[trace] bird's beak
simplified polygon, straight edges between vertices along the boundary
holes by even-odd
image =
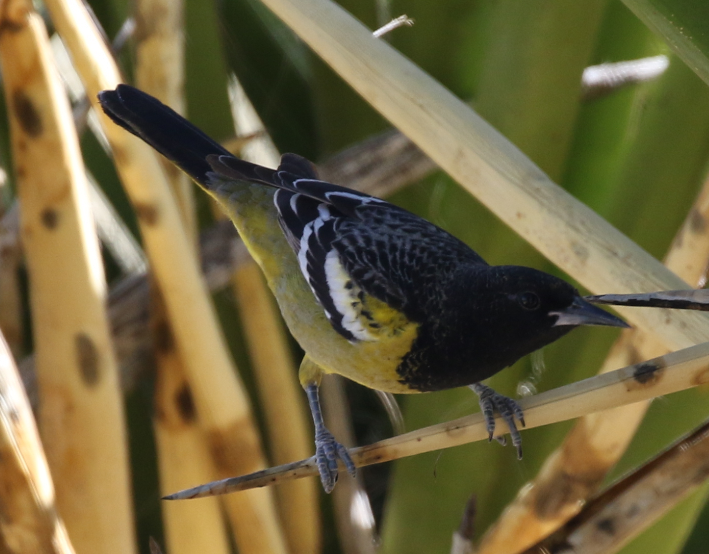
[[[582,325],[611,326],[625,328],[631,327],[619,318],[591,304],[580,297],[576,297],[570,306],[562,310],[548,312],[552,315],[558,316],[557,320],[552,326],[578,326]]]

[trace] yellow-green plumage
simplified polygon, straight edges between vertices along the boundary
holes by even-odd
[[[204,190],[218,202],[233,222],[252,256],[262,269],[268,284],[276,298],[285,321],[291,332],[311,360],[325,373],[337,373],[368,387],[392,393],[414,393],[419,392],[402,383],[396,369],[416,338],[418,324],[408,321],[402,313],[370,295],[365,295],[365,303],[373,319],[381,326],[371,330],[378,340],[352,343],[335,331],[302,274],[296,256],[281,230],[273,200],[274,190],[260,185],[223,180],[217,187],[212,181],[209,189],[203,186]],[[303,385],[317,377],[310,366],[306,372],[301,369],[300,379]]]

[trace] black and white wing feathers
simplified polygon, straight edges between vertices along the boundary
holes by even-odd
[[[278,170],[270,170],[230,156],[210,156],[207,160],[214,172],[224,177],[261,183],[278,189],[274,197],[282,230],[298,258],[300,269],[334,329],[350,341],[378,340],[383,325],[391,325],[392,319],[373,312],[370,297],[375,298],[413,321],[424,322],[428,312],[440,306],[442,290],[437,284],[451,276],[461,264],[486,264],[483,260],[465,244],[443,230],[415,215],[378,198],[319,180],[311,164],[305,159],[293,154],[284,154]]]

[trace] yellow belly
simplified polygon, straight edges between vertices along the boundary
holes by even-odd
[[[228,213],[253,257],[261,267],[275,296],[288,327],[305,352],[324,372],[340,374],[367,387],[393,393],[410,393],[417,392],[400,383],[396,369],[416,338],[418,324],[405,321],[402,315],[376,299],[368,298],[368,308],[381,327],[375,332],[377,340],[351,343],[334,330],[302,274],[296,256],[281,231],[272,198],[274,192],[262,186],[234,183],[231,195],[225,190],[222,195],[214,195]]]
[[[310,358],[326,373],[336,373],[370,388],[393,393],[409,393],[418,392],[401,383],[396,370],[402,358],[410,349],[412,342],[417,338],[418,324],[409,322],[390,327],[382,327],[377,340],[351,343],[334,330],[301,274],[299,272],[281,280],[280,286],[274,289],[285,320],[291,332]],[[388,315],[374,310],[374,315],[380,320]],[[387,332],[394,328],[396,332]]]

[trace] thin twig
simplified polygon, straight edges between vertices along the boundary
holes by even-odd
[[[414,20],[409,18],[407,15],[401,15],[376,30],[372,33],[374,37],[379,38],[388,33],[402,26],[409,26],[409,27],[414,25]]]
[[[618,295],[610,294],[585,297],[592,303],[619,306],[648,307],[660,308],[705,311],[709,311],[709,290],[703,289],[693,290],[669,291],[654,292],[641,294],[626,294]]]
[[[654,359],[574,383],[521,400],[520,404],[525,413],[526,427],[531,428],[576,418],[591,413],[646,400],[709,382],[709,343],[704,343]],[[413,455],[451,447],[488,438],[486,427],[480,412],[456,420],[428,427],[366,446],[351,450],[352,459],[358,467],[381,463]],[[221,494],[276,484],[295,478],[318,475],[314,458],[196,487],[170,495],[166,499],[173,500]],[[509,432],[507,427],[498,417],[495,436],[500,436]]]

